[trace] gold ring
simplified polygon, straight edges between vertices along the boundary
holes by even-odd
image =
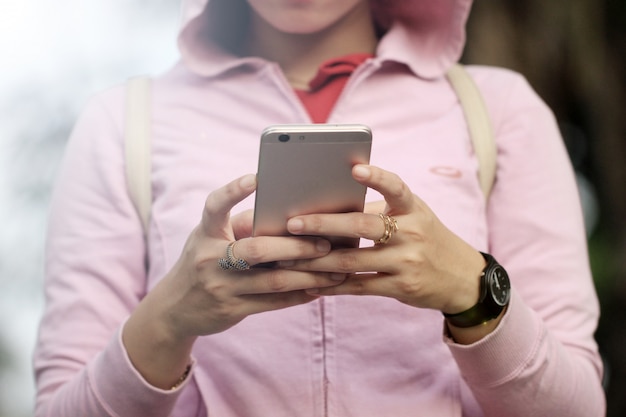
[[[218,259],[218,265],[224,270],[237,270],[241,271],[250,269],[250,264],[243,259],[237,258],[234,255],[234,247],[237,241],[232,241],[226,248],[226,252],[225,257]]]
[[[390,216],[383,213],[379,213],[379,217],[383,220],[385,228],[383,235],[378,239],[373,241],[376,244],[386,244],[390,240],[394,233],[398,231],[398,225],[396,219]]]

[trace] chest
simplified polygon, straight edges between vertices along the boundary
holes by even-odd
[[[267,125],[278,123],[308,123],[307,114],[295,94],[287,94],[268,85],[244,94],[237,89],[218,91],[211,89],[201,90],[185,105],[176,102],[162,103],[157,112],[168,112],[168,117],[156,117],[160,122],[154,126],[152,159],[153,163],[153,229],[150,254],[161,262],[153,262],[152,278],[156,279],[173,266],[190,231],[198,224],[206,197],[214,190],[244,174],[256,172],[260,133]],[[482,246],[485,240],[484,200],[477,181],[478,168],[460,106],[456,105],[454,94],[443,87],[410,83],[403,87],[401,76],[392,96],[388,91],[376,88],[376,77],[359,85],[347,85],[329,117],[329,123],[362,123],[371,127],[373,134],[371,163],[399,175],[417,196],[423,199],[449,228],[473,245]],[[253,208],[254,200],[252,195],[235,207],[233,213]],[[382,199],[374,190],[368,190],[367,201],[375,201]]]

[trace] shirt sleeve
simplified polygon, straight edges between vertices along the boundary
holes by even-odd
[[[127,192],[124,170],[122,120],[124,88],[116,88],[91,101],[77,123],[68,143],[51,202],[45,264],[45,288],[46,304],[34,357],[34,364],[37,389],[36,416],[72,417],[101,416],[131,417],[142,416],[169,416],[181,389],[165,392],[149,386],[133,368],[121,342],[120,328],[146,292],[145,247],[141,225]]]
[[[575,417],[605,416],[605,401],[601,383],[602,365],[594,335],[599,315],[599,306],[590,272],[582,212],[572,167],[552,113],[522,78],[507,71],[478,72],[474,74],[485,95],[495,129],[498,148],[496,182],[488,204],[488,216],[490,251],[509,273],[513,288],[510,306],[498,327],[492,334],[472,345],[463,346],[447,341],[463,377],[487,416],[546,416],[565,415]]]

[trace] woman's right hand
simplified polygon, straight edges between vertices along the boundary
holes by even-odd
[[[211,193],[207,198],[200,223],[191,233],[179,259],[172,269],[141,302],[124,327],[123,342],[134,365],[149,383],[162,388],[170,386],[187,366],[191,347],[198,336],[222,332],[252,314],[289,307],[309,302],[316,298],[306,293],[307,289],[338,285],[345,279],[345,274],[293,271],[274,268],[254,268],[243,271],[222,269],[218,264],[219,259],[225,257],[228,244],[236,239],[230,220],[230,210],[256,189],[255,175],[246,175]],[[330,243],[323,238],[301,237],[278,237],[262,236],[239,239],[234,248],[234,255],[253,265],[267,262],[313,258],[326,255],[330,250]],[[237,229],[251,229],[251,225],[242,224],[239,219]],[[247,216],[246,222],[251,222],[251,217]]]
[[[251,314],[284,308],[308,302],[315,298],[306,294],[304,290],[321,286],[325,287],[339,284],[344,279],[344,274],[316,273],[294,273],[288,270],[261,267],[242,271],[221,269],[217,259],[225,257],[227,244],[235,240],[229,213],[233,206],[254,191],[256,184],[254,175],[241,178],[210,194],[206,202],[201,222],[191,234],[177,263],[165,279],[164,285],[168,286],[168,316],[172,322],[170,325],[180,337],[203,335],[224,331]],[[234,250],[235,257],[243,259],[251,265],[282,260],[315,258],[326,255],[330,250],[330,244],[326,239],[307,237],[302,238],[261,236],[244,238],[237,241]]]

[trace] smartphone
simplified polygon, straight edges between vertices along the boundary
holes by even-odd
[[[253,236],[270,235],[275,236],[288,235],[286,224],[288,219],[297,215],[319,213],[363,212],[366,187],[355,181],[351,174],[352,167],[357,164],[369,164],[372,136],[370,128],[360,124],[308,124],[306,125],[275,125],[267,127],[262,133],[260,147],[255,202]],[[358,238],[328,237],[333,247],[357,247],[359,242]]]

